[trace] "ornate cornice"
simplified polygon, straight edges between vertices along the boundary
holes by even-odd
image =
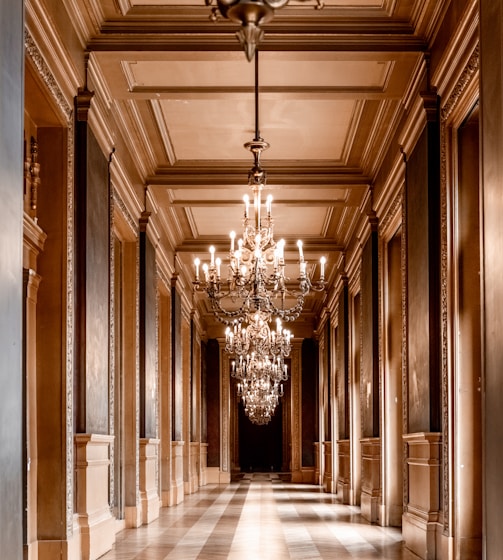
[[[51,96],[64,117],[66,121],[71,121],[73,112],[71,107],[67,102],[63,94],[54,77],[42,56],[38,48],[28,30],[25,28],[24,34],[25,48],[29,59],[33,64],[37,70],[46,88],[48,89]]]
[[[112,187],[112,198],[114,209],[120,212],[121,216],[122,216],[132,232],[137,236],[139,231],[138,223],[134,219],[118,192],[116,188]]]
[[[401,207],[403,199],[403,188],[401,188],[389,207],[388,208],[386,213],[380,221],[379,224],[379,237],[384,237],[391,223],[400,215],[401,218]]]
[[[448,120],[457,104],[458,104],[465,91],[472,82],[475,75],[479,71],[480,57],[480,46],[477,44],[464,69],[452,93],[447,100],[445,104],[442,105],[441,110],[441,122],[444,123]]]

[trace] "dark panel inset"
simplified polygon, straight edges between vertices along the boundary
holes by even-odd
[[[86,367],[86,433],[108,434],[108,416],[109,356],[110,325],[109,314],[110,243],[109,236],[110,227],[108,163],[92,133],[88,130],[87,141],[87,212],[86,235]]]
[[[206,376],[207,432],[208,454],[207,461],[208,467],[220,467],[220,352],[217,340],[212,339],[207,342],[206,349]]]
[[[181,322],[182,318],[181,311],[181,298],[174,286],[172,289],[172,381],[172,437],[173,441],[182,441],[183,398],[182,341]]]
[[[349,381],[348,377],[349,373],[349,334],[348,311],[348,287],[346,282],[339,297],[338,314],[337,343],[337,367],[336,378],[337,392],[338,414],[338,427],[339,431],[338,438],[342,440],[349,438]]]
[[[332,435],[332,423],[331,382],[332,377],[331,372],[331,340],[330,333],[331,335],[330,321],[327,321],[324,332],[324,355],[322,355],[324,371],[324,375],[326,386],[327,399],[325,416],[324,437],[324,441],[331,441]]]
[[[208,443],[207,416],[207,362],[206,357],[207,349],[207,345],[203,340],[201,343],[200,365],[201,367],[201,400],[201,443]]]
[[[301,411],[302,415],[302,467],[311,467],[315,465],[315,454],[314,443],[318,441],[318,409],[317,405],[318,383],[318,350],[314,339],[304,339],[302,345],[301,393],[302,397]]]
[[[379,399],[378,336],[378,246],[377,232],[373,231],[363,249],[362,258],[361,281],[362,322],[361,329],[362,343],[361,366],[362,401],[362,429],[364,437],[377,437],[379,433]]]
[[[441,393],[439,365],[440,331],[440,283],[439,279],[440,261],[439,210],[439,176],[438,125],[430,121],[418,142],[407,164],[406,200],[408,283],[407,292],[408,304],[408,404],[409,432],[440,431],[440,397]]]
[[[156,412],[157,402],[156,393],[157,389],[156,374],[156,356],[157,352],[156,331],[157,324],[156,309],[156,274],[155,249],[146,233],[142,231],[140,235],[140,437],[157,438],[156,421]]]
[[[282,441],[282,421],[283,417],[282,408],[282,398],[279,402],[269,423],[264,425],[257,425],[252,423],[245,413],[242,399],[240,399],[238,405],[239,439],[239,456],[240,468],[242,472],[262,472],[273,471],[280,472],[282,467],[283,460],[282,455],[283,448]]]
[[[196,441],[197,433],[198,412],[197,409],[197,385],[195,382],[195,374],[196,370],[195,357],[196,355],[195,328],[193,319],[191,317],[190,324],[190,386],[189,390],[190,400],[190,441],[192,442]]]
[[[37,408],[36,412],[38,433],[51,435],[37,450],[38,467],[37,476],[46,482],[37,488],[37,504],[52,514],[38,517],[37,528],[39,538],[58,540],[64,538],[66,527],[61,521],[66,518],[65,504],[61,497],[64,488],[59,474],[66,463],[65,429],[66,425],[65,417],[67,413],[61,388],[65,384],[64,351],[64,340],[61,334],[64,328],[66,312],[65,279],[62,273],[66,265],[65,243],[66,239],[66,222],[64,218],[67,206],[65,153],[67,145],[66,129],[38,127],[38,135],[42,185],[51,185],[51,189],[41,188],[38,199],[38,213],[39,223],[47,235],[44,250],[39,257],[38,272],[42,278],[37,297],[37,336],[36,340],[37,360]]]

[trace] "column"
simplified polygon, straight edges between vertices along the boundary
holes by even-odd
[[[98,557],[111,548],[115,539],[114,523],[109,502],[110,466],[110,447],[114,437],[109,434],[109,416],[110,398],[109,391],[111,327],[109,310],[111,266],[110,253],[110,189],[108,160],[103,153],[88,124],[88,119],[93,93],[82,88],[75,100],[76,117],[75,130],[75,297],[75,442],[77,457],[76,489],[78,518],[81,536],[82,558],[91,560]]]
[[[503,421],[502,417],[503,383],[501,368],[503,357],[501,310],[503,306],[503,260],[501,256],[501,248],[503,244],[503,199],[501,192],[503,181],[503,87],[503,54],[501,48],[503,37],[503,0],[480,0],[481,102],[481,134],[482,222],[483,256],[482,291],[483,375],[482,381],[484,420],[483,433],[484,447],[483,468],[484,490],[484,546],[486,558],[499,558],[503,549],[503,532],[501,528],[501,516],[503,500],[503,481],[501,476],[503,461]]]
[[[438,99],[434,91],[422,92],[426,122],[424,130],[406,163],[405,216],[405,231],[407,255],[406,280],[407,319],[406,390],[406,408],[408,432],[402,437],[407,444],[408,475],[405,482],[409,486],[405,489],[407,497],[402,523],[406,546],[423,559],[437,558],[437,537],[441,534],[442,528],[438,521],[440,504],[438,498],[440,491],[439,465],[440,457],[439,450],[441,438],[441,397],[442,393],[440,369],[440,237],[440,159]]]
[[[381,495],[381,478],[379,474],[381,466],[380,414],[379,353],[378,326],[379,313],[378,308],[378,243],[377,220],[372,214],[369,222],[370,234],[364,245],[362,253],[361,280],[361,337],[361,372],[360,385],[362,420],[361,458],[362,462],[361,473],[361,511],[364,518],[373,523],[378,521],[378,506]]]

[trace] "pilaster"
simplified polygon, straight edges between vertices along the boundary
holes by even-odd
[[[172,441],[172,451],[171,455],[172,461],[171,469],[172,475],[171,486],[170,505],[176,505],[182,502],[184,498],[183,460],[183,456],[185,444],[184,441]]]
[[[199,487],[199,479],[200,457],[200,442],[191,442],[189,448],[190,458],[190,462],[188,486],[188,493],[193,493],[197,491]]]
[[[142,506],[142,523],[147,524],[159,517],[160,503],[160,499],[158,493],[158,466],[158,457],[160,440],[152,438],[140,438],[140,498]]]
[[[337,445],[339,465],[339,475],[337,481],[337,493],[341,498],[343,504],[350,504],[351,488],[351,478],[350,471],[351,459],[350,455],[351,443],[349,439],[338,440]]]
[[[199,446],[199,485],[204,487],[207,483],[207,465],[208,447],[208,443],[200,443]]]
[[[380,474],[381,468],[381,442],[380,438],[363,438],[361,441],[362,467],[361,494],[361,512],[363,517],[369,522],[374,523],[378,521],[378,510],[381,494]]]
[[[334,492],[334,484],[332,464],[333,464],[332,451],[332,441],[325,441],[323,444],[323,457],[324,461],[323,482],[323,487],[325,492],[332,493]]]

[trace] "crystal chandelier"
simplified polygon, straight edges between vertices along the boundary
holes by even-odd
[[[325,275],[325,257],[320,258],[320,279],[313,283],[307,273],[307,263],[304,257],[302,240],[297,241],[299,256],[299,275],[297,279],[298,286],[290,290],[285,272],[285,241],[282,239],[276,242],[273,235],[272,196],[268,196],[263,209],[262,198],[262,191],[266,183],[266,173],[260,162],[261,153],[270,146],[260,136],[258,128],[258,52],[255,61],[255,138],[244,146],[253,153],[254,163],[248,174],[248,183],[253,193],[253,216],[250,211],[250,196],[244,195],[243,236],[236,241],[236,232],[230,231],[230,249],[228,255],[229,260],[226,279],[222,274],[222,259],[216,256],[216,250],[214,246],[209,247],[210,258],[208,263],[201,264],[198,258],[194,259],[195,273],[194,287],[198,290],[203,290],[207,293],[212,310],[217,319],[227,325],[245,321],[256,311],[260,311],[267,315],[278,317],[285,321],[293,321],[299,316],[303,308],[305,296],[312,290],[321,292],[326,288]],[[293,298],[296,303],[290,307],[285,307],[287,297]]]
[[[278,404],[279,398],[283,396],[283,385],[264,377],[256,379],[254,378],[244,380],[238,384],[238,395],[242,400],[245,413],[254,424],[263,425],[267,424],[271,419]]]
[[[231,367],[231,376],[238,380],[238,396],[242,397],[245,412],[252,422],[258,424],[266,424],[271,418],[278,403],[279,397],[283,396],[283,387],[282,383],[288,379],[288,371],[284,359],[290,354],[291,346],[290,341],[293,336],[288,329],[283,329],[279,318],[276,319],[276,330],[270,328],[268,323],[270,316],[261,311],[257,311],[246,325],[235,322],[233,328],[227,326],[225,352],[232,356]]]
[[[288,4],[289,0],[216,0],[217,5],[212,8],[210,19],[216,21],[219,15],[241,25],[240,29],[236,35],[244,50],[248,61],[252,60],[258,44],[263,38],[264,33],[260,26],[271,21],[274,15],[276,9],[282,8]],[[322,0],[317,0],[316,8],[321,9],[324,5]],[[213,4],[213,0],[204,0],[208,6]],[[299,0],[302,2],[311,0]]]
[[[266,377],[279,382],[287,380],[287,369],[283,359],[289,356],[291,348],[290,340],[293,336],[288,329],[283,329],[279,317],[276,321],[276,329],[271,330],[268,323],[270,317],[262,311],[257,311],[246,326],[235,322],[233,329],[227,326],[225,352],[235,358],[231,363],[231,375],[241,381],[248,378]]]
[[[287,284],[288,279],[285,275],[284,240],[275,241],[273,236],[272,195],[267,197],[265,217],[262,213],[261,192],[265,182],[265,173],[260,166],[259,153],[263,148],[258,144],[264,144],[263,140],[255,140],[245,145],[252,145],[255,158],[255,165],[250,172],[249,185],[253,188],[254,198],[254,218],[251,219],[249,211],[249,197],[245,194],[244,228],[243,237],[235,241],[236,235],[233,230],[230,234],[230,245],[228,271],[226,280],[222,275],[222,259],[215,256],[216,251],[214,246],[209,247],[210,261],[202,265],[202,279],[200,273],[201,261],[195,258],[195,289],[206,291],[213,313],[218,320],[228,325],[246,320],[254,311],[261,311],[266,315],[278,317],[285,321],[293,321],[299,316],[303,308],[305,297],[311,290],[322,292],[325,288],[325,257],[320,258],[320,278],[314,284],[307,274],[307,263],[304,258],[302,240],[297,241],[299,252],[299,270],[298,285],[296,289],[290,289]],[[290,307],[285,307],[286,296],[292,297],[297,302]],[[224,307],[225,302],[229,302],[230,306]]]
[[[284,359],[290,355],[292,333],[282,327],[282,321],[293,321],[299,316],[303,308],[305,296],[312,290],[322,292],[325,288],[325,257],[320,258],[320,279],[314,283],[307,273],[307,263],[304,257],[302,240],[297,242],[299,254],[299,269],[296,288],[292,288],[285,273],[285,240],[275,241],[273,233],[272,196],[268,196],[263,209],[261,193],[266,183],[266,174],[260,163],[261,152],[270,146],[260,136],[258,128],[258,52],[255,58],[255,138],[244,146],[253,153],[254,163],[248,174],[248,182],[253,192],[253,214],[250,210],[250,196],[244,195],[243,235],[238,240],[234,231],[230,232],[230,249],[228,255],[227,275],[222,274],[222,259],[216,256],[215,246],[209,248],[209,263],[202,263],[197,257],[194,261],[195,271],[194,288],[207,294],[211,308],[216,318],[227,326],[225,352],[231,356],[231,375],[238,380],[238,393],[242,398],[246,413],[253,423],[265,424],[269,421],[283,392],[282,384],[289,377]],[[287,299],[295,301],[292,305],[287,306]],[[276,318],[276,328],[269,326]]]

